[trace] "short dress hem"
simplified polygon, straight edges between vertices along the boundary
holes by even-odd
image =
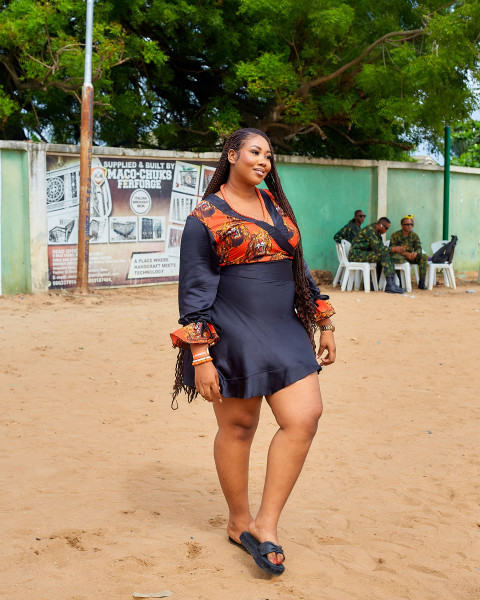
[[[295,364],[273,371],[267,371],[253,375],[250,375],[246,378],[240,378],[227,380],[219,373],[221,393],[223,398],[241,398],[243,399],[268,396],[277,392],[296,382],[301,380],[313,373],[322,371],[320,364],[315,367],[302,364]]]

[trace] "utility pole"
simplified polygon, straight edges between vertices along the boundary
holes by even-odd
[[[89,245],[90,231],[91,170],[93,125],[93,86],[91,81],[92,65],[93,0],[86,0],[87,7],[86,22],[84,83],[82,89],[81,122],[80,155],[80,186],[78,231],[77,284],[76,291],[83,294],[88,293]]]
[[[451,136],[450,137],[451,129],[448,125],[445,128],[445,144],[444,167],[444,191],[443,214],[443,240],[448,240],[449,230],[449,203],[450,181],[450,158]]]

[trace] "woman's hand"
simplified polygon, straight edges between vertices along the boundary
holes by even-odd
[[[321,366],[327,366],[334,363],[336,358],[336,349],[333,331],[329,330],[321,331],[320,340],[320,344],[317,356],[320,360]],[[326,356],[322,356],[326,349],[327,351]]]
[[[210,402],[222,402],[222,398],[220,392],[219,379],[217,370],[212,362],[207,362],[194,367],[195,371],[195,386],[200,395],[206,400]]]

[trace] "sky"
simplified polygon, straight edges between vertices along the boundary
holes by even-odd
[[[433,153],[428,150],[427,144],[420,144],[417,149],[413,154],[413,156],[422,156],[429,155],[433,157],[441,167],[444,165],[444,156],[440,153]],[[471,114],[472,119],[480,121],[480,110],[476,110]]]

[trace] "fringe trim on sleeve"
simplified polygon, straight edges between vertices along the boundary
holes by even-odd
[[[174,410],[178,409],[178,403],[177,396],[182,391],[186,394],[188,403],[190,403],[198,396],[198,392],[194,386],[188,386],[183,383],[184,366],[185,348],[179,348],[177,358],[175,370],[175,379],[172,396],[171,407]]]

